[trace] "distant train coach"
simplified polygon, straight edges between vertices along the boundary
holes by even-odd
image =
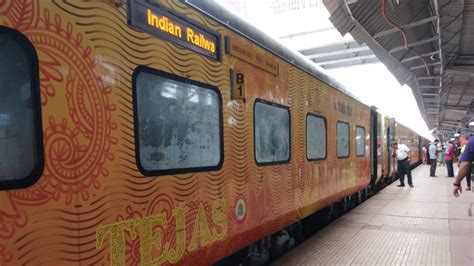
[[[0,265],[59,265],[68,264],[155,265],[164,264],[205,265],[218,262],[244,262],[256,254],[276,255],[313,228],[315,223],[357,204],[393,180],[396,163],[391,155],[391,141],[397,140],[410,146],[413,167],[421,161],[420,147],[425,140],[412,131],[358,101],[316,67],[210,1],[140,0],[66,1],[6,0],[0,3]]]

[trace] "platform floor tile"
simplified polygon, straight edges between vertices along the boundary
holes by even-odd
[[[465,190],[460,198],[456,198],[451,195],[453,178],[446,178],[446,167],[439,166],[437,170],[438,177],[429,177],[429,167],[423,164],[412,171],[413,176],[414,188],[407,187],[396,187],[397,181],[338,219],[306,241],[275,262],[274,265],[470,265],[474,265],[474,219],[472,215],[474,200],[474,193]]]

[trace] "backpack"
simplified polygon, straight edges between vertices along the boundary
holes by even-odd
[[[458,157],[460,156],[461,152],[461,147],[457,147],[455,151],[455,156]]]

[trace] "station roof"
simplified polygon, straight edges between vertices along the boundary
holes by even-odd
[[[360,44],[353,39],[351,35],[347,35],[342,38],[334,38],[334,33],[339,34],[335,28],[332,26],[303,32],[297,32],[279,37],[280,41],[295,49],[324,69],[329,69],[380,62],[369,47],[364,43]],[[315,45],[313,39],[319,39],[320,41]],[[324,36],[331,36],[330,38],[324,39]]]
[[[474,0],[425,0],[421,1],[397,0],[322,0],[331,14],[330,19],[339,32],[343,35],[350,33],[359,46],[367,45],[379,60],[384,63],[402,85],[406,84],[411,87],[420,110],[429,128],[435,129],[438,135],[448,138],[455,132],[469,133],[473,130],[468,128],[469,122],[473,119],[474,99]]]

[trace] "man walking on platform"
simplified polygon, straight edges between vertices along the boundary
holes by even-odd
[[[397,142],[393,142],[392,147],[394,151],[393,156],[397,158],[397,173],[400,179],[400,183],[397,187],[403,187],[405,186],[404,181],[404,177],[406,173],[408,179],[408,183],[411,188],[413,187],[411,172],[410,158],[410,151],[408,147],[404,144],[397,145],[399,144]]]
[[[436,138],[433,143],[431,143],[428,150],[429,150],[429,158],[431,167],[430,168],[430,176],[432,177],[436,177],[435,172],[436,172],[437,158],[437,145],[439,142],[438,138],[437,140]]]
[[[471,171],[472,162],[474,161],[474,136],[471,136],[468,142],[465,147],[460,159],[461,163],[459,168],[458,173],[453,184],[454,188],[453,189],[453,194],[455,197],[459,197],[462,192],[461,181],[462,181],[464,177],[469,178],[471,176],[467,174]]]

